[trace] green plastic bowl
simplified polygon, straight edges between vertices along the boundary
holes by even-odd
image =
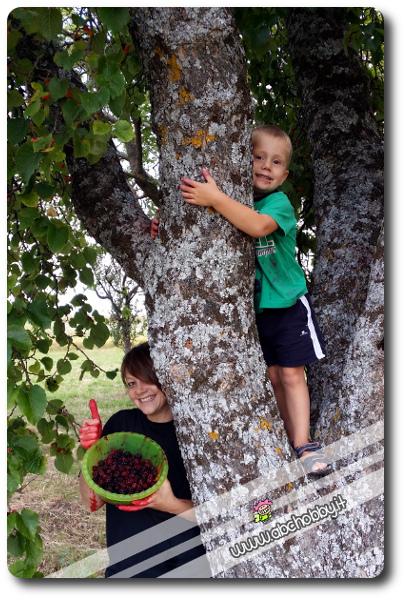
[[[168,470],[168,463],[166,455],[160,445],[150,438],[142,434],[127,432],[117,432],[103,437],[86,451],[82,463],[82,474],[87,485],[101,498],[106,502],[113,504],[129,504],[133,501],[142,499],[150,495],[155,492],[161,487],[167,476]],[[118,449],[141,455],[143,459],[149,459],[158,470],[158,478],[155,484],[144,491],[132,494],[124,494],[114,493],[106,490],[97,485],[92,479],[93,467],[106,457],[112,449]]]

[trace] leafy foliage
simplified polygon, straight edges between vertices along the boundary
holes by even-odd
[[[72,210],[70,182],[65,153],[70,148],[76,158],[82,157],[93,163],[99,160],[113,137],[117,143],[133,140],[134,132],[130,119],[138,116],[138,106],[147,100],[142,80],[136,80],[140,67],[127,30],[128,9],[95,9],[17,8],[9,15],[8,26],[8,408],[8,499],[24,485],[27,475],[44,473],[46,463],[43,446],[49,446],[49,453],[60,472],[69,473],[73,466],[77,427],[74,417],[59,399],[49,399],[48,394],[56,392],[75,361],[82,355],[81,372],[98,377],[101,371],[87,356],[84,349],[103,346],[111,333],[104,318],[88,303],[85,295],[76,295],[69,301],[64,300],[79,281],[89,287],[94,287],[93,269],[98,253],[89,243]],[[9,553],[16,558],[10,568],[15,575],[22,577],[36,577],[42,549],[38,519],[28,508],[19,513],[9,512]],[[66,350],[64,357],[55,364],[48,354],[51,344],[57,344]],[[110,378],[115,377],[116,369],[105,373]],[[83,341],[79,346],[75,340],[79,337]]]

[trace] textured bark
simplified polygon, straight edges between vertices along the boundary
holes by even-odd
[[[313,292],[320,322],[327,344],[327,358],[312,369],[309,376],[315,419],[315,435],[328,444],[383,419],[383,267],[383,143],[370,107],[370,91],[367,78],[355,52],[344,48],[343,39],[346,22],[346,9],[291,9],[287,19],[290,49],[303,106],[303,117],[312,153],[315,186],[313,202],[317,223],[317,248],[313,278]],[[377,498],[357,509],[351,518],[357,524],[321,539],[319,554],[325,576],[376,576],[383,569],[383,511],[382,498]],[[335,571],[331,561],[331,547],[339,548],[341,557],[339,570]],[[359,454],[359,458],[371,452],[369,448]]]
[[[315,186],[313,202],[317,223],[317,248],[313,278],[313,293],[327,344],[327,359],[311,371],[310,380],[315,411],[320,414],[318,431],[327,442],[375,422],[383,415],[383,286],[373,286],[376,253],[380,254],[378,240],[383,224],[383,143],[370,107],[370,91],[366,74],[362,70],[358,57],[351,48],[345,49],[343,40],[347,17],[347,9],[291,9],[287,21],[291,53],[303,106],[303,117],[312,153]],[[364,338],[360,344],[360,332],[364,330]]]
[[[128,184],[113,144],[111,143],[106,154],[98,163],[91,165],[84,159],[74,159],[72,153],[67,151],[67,158],[72,180],[72,198],[77,214],[90,233],[117,261],[123,268],[129,276],[143,286],[145,278],[151,269],[150,263],[152,260],[151,253],[153,245],[149,232],[150,222],[143,212]]]
[[[254,265],[252,241],[210,210],[191,207],[183,202],[178,189],[181,176],[200,177],[201,166],[207,166],[222,189],[247,204],[251,204],[250,131],[251,103],[247,85],[243,51],[229,9],[164,9],[135,9],[132,32],[140,46],[151,93],[153,125],[160,145],[160,177],[162,196],[160,216],[160,248],[154,276],[150,277],[145,288],[149,320],[149,335],[154,363],[173,410],[179,442],[195,502],[200,503],[281,465],[291,454],[274,402],[265,401],[265,371],[255,327],[252,298]],[[218,532],[224,540],[237,535],[231,526],[220,522]],[[203,538],[208,549],[216,547],[209,534],[203,525]],[[252,576],[244,565],[237,569],[238,576]]]

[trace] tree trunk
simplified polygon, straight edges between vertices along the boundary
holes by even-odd
[[[312,153],[315,186],[313,202],[317,223],[317,248],[313,278],[313,292],[321,327],[326,338],[327,356],[324,361],[310,370],[309,380],[316,417],[315,434],[327,444],[383,420],[383,143],[370,107],[371,94],[368,79],[355,52],[343,45],[348,10],[340,8],[308,9],[290,9],[287,20],[290,50],[302,102],[302,114]],[[360,572],[362,576],[376,576],[383,568],[383,512],[382,499],[378,498],[360,507],[353,516],[361,532],[339,542],[342,554],[342,577]],[[357,455],[359,459],[376,450],[374,446]],[[365,560],[371,547],[376,550],[369,563]]]
[[[369,81],[353,49],[344,47],[344,35],[348,14],[345,8],[319,9],[290,9],[287,20],[291,55],[303,104],[303,118],[311,148],[315,182],[313,204],[317,221],[317,248],[313,278],[313,291],[321,326],[327,341],[327,359],[311,370],[310,379],[313,399],[320,415],[317,431],[328,442],[375,422],[383,416],[383,286],[371,288],[376,258],[382,262],[383,258],[378,241],[383,225],[383,143],[371,110]],[[366,321],[374,324],[368,331],[365,327]],[[360,344],[361,329],[364,337]]]

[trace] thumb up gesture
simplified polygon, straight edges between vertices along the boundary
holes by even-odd
[[[81,427],[79,431],[79,437],[81,446],[86,449],[90,448],[94,443],[96,443],[101,436],[102,430],[102,424],[98,410],[97,404],[95,400],[91,399],[89,402],[89,406],[92,418],[84,420]]]

